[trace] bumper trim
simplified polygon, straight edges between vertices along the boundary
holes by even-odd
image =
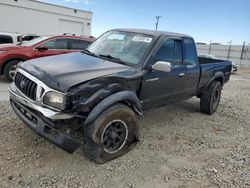
[[[17,115],[26,125],[40,136],[64,150],[69,153],[73,153],[81,144],[70,137],[58,131],[50,125],[35,114],[30,110],[21,104],[12,100],[10,100],[11,105],[14,111]],[[35,121],[32,120],[34,117]],[[25,111],[26,113],[22,112]],[[29,115],[26,114],[28,113]]]

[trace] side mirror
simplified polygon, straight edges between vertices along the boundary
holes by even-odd
[[[35,48],[39,51],[44,51],[48,50],[48,46],[39,46]]]
[[[166,72],[171,72],[171,63],[170,62],[158,61],[153,65],[152,66],[153,71],[154,70]]]

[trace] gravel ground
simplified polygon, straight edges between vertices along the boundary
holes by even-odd
[[[0,102],[0,187],[117,187],[127,187],[131,188],[138,187],[232,187],[250,187],[250,69],[244,69],[231,77],[231,81],[225,85],[222,95],[221,102],[217,113],[211,116],[200,113],[199,108],[199,100],[195,98],[146,113],[144,118],[139,120],[140,132],[140,140],[135,149],[122,157],[102,165],[95,164],[83,156],[81,148],[72,155],[65,152],[36,135],[19,120],[11,109],[8,102]]]

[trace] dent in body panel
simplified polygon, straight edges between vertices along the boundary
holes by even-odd
[[[83,115],[87,115],[96,105],[106,98],[112,95],[121,91],[132,91],[137,97],[140,90],[140,88],[142,75],[141,71],[132,68],[126,71],[119,72],[114,74],[99,78],[83,83],[73,87],[68,90],[68,94],[71,102],[70,107],[71,111],[79,113]]]

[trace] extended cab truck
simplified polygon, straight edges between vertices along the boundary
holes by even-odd
[[[143,111],[197,96],[200,100],[201,111],[207,114],[214,114],[219,104],[222,87],[229,80],[232,62],[202,58],[198,61],[195,44],[192,38],[186,35],[166,32],[130,29],[118,29],[106,32],[86,50],[81,52],[31,60],[18,65],[17,73],[14,81],[10,87],[10,102],[13,109],[23,122],[38,134],[66,151],[71,153],[81,145],[83,145],[85,154],[91,159],[99,163],[103,163],[125,154],[132,148],[138,140],[138,129],[136,125],[136,116],[143,116]]]

